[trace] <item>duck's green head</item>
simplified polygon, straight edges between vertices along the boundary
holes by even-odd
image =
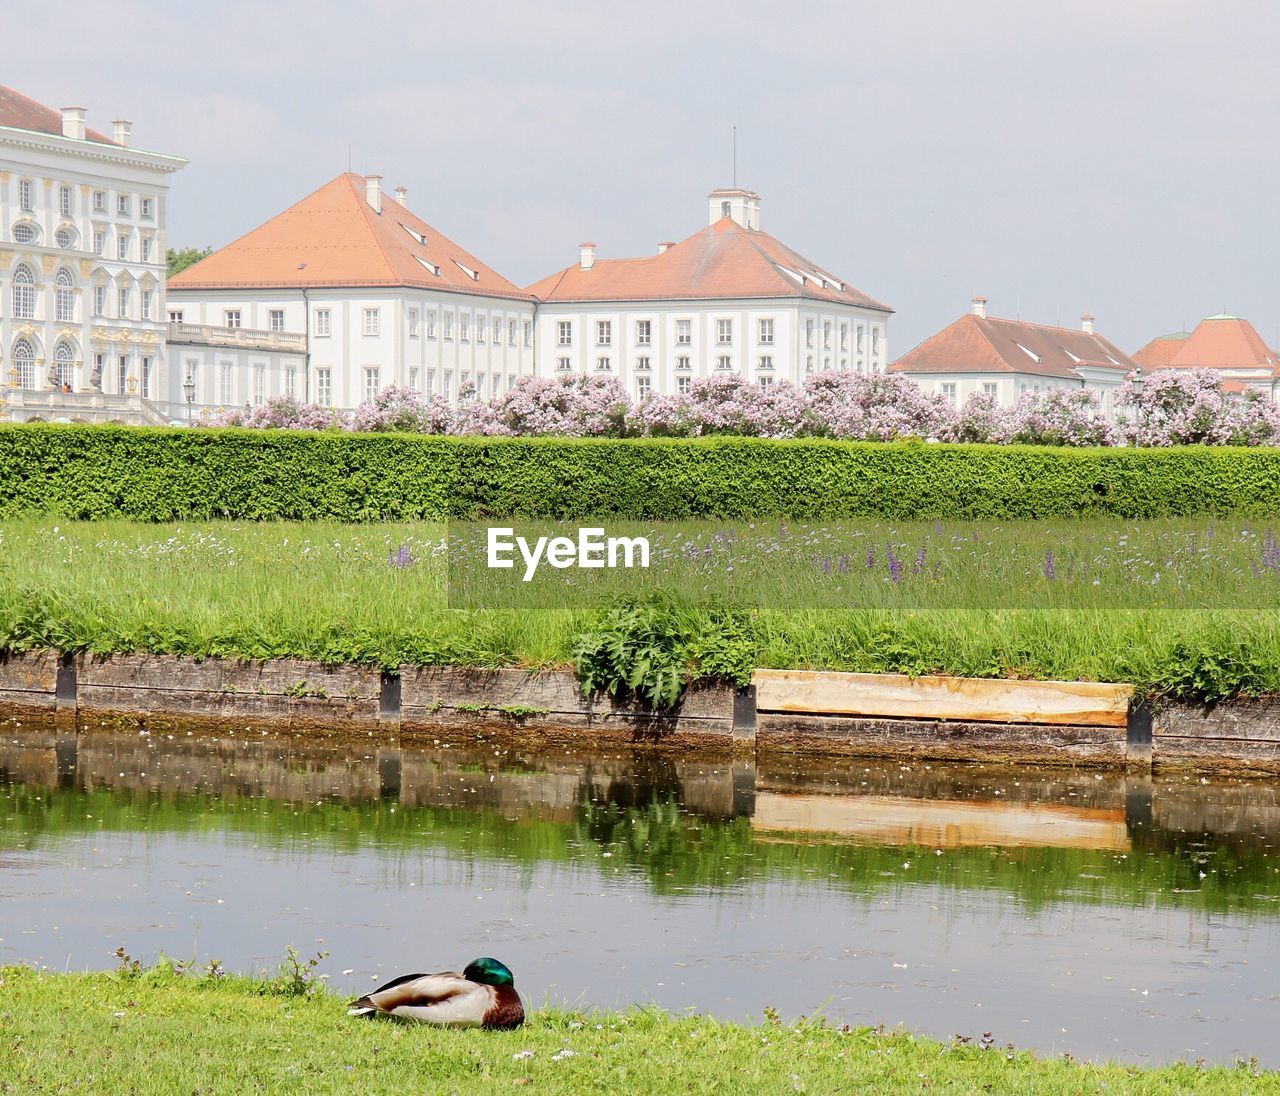
[[[476,959],[469,963],[463,972],[466,979],[477,983],[494,986],[512,986],[514,982],[514,976],[508,967],[496,959],[485,957]]]

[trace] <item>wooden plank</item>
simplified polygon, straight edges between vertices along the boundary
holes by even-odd
[[[13,703],[30,703],[34,705],[45,706],[40,700],[40,696],[47,695],[51,704],[55,693],[59,656],[55,651],[29,652],[0,654],[0,699]]]
[[[910,677],[903,675],[760,669],[753,676],[760,711],[851,715],[904,719],[957,720],[1010,723],[1125,727],[1133,688],[1126,684],[959,678],[943,676]]]
[[[1225,739],[1280,743],[1280,697],[1240,697],[1209,707],[1193,704],[1162,701],[1153,713],[1153,734],[1156,739],[1171,737],[1194,739]]]

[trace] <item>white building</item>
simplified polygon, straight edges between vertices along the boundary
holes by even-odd
[[[380,177],[344,173],[274,218],[169,280],[167,302],[175,336],[201,328],[207,353],[183,350],[184,372],[191,367],[196,409],[256,405],[281,393],[340,409],[352,409],[390,384],[405,385],[427,396],[438,393],[455,399],[463,385],[473,385],[485,399],[506,390],[534,369],[534,302],[532,297],[409,211],[403,186],[390,199],[382,192]],[[244,345],[248,330],[260,350]]]
[[[168,386],[164,305],[166,254],[165,224],[169,176],[187,163],[184,159],[134,148],[130,121],[116,120],[111,139],[86,126],[86,109],[66,106],[59,112],[0,85],[0,383],[0,418],[147,421],[167,421],[164,411],[145,402],[163,399]]]
[[[527,291],[537,299],[537,373],[542,376],[575,373],[618,377],[633,397],[688,391],[694,378],[735,371],[764,386],[782,378],[797,384],[817,370],[883,371],[888,360],[887,321],[893,311],[760,230],[760,196],[746,189],[730,188],[711,192],[708,226],[682,242],[660,244],[655,256],[625,259],[599,259],[594,242],[581,244],[578,263],[540,280]]]
[[[1094,316],[1083,316],[1079,330],[986,316],[986,297],[974,297],[973,310],[892,363],[891,371],[911,377],[926,391],[943,396],[953,406],[960,407],[974,394],[990,395],[1000,407],[1013,405],[1024,393],[1045,393],[1056,388],[1089,388],[1096,393],[1107,416],[1115,415],[1115,394],[1129,373],[1139,370],[1139,364],[1094,330]]]

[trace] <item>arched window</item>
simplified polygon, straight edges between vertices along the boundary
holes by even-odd
[[[30,268],[25,264],[20,264],[14,269],[12,290],[13,314],[14,318],[33,318],[35,310],[35,288],[34,277]]]
[[[727,201],[722,201],[721,208],[721,212],[722,218],[730,217],[732,212],[731,202]]]
[[[73,322],[75,317],[75,297],[71,275],[65,267],[58,271],[55,280],[56,317],[57,322]]]
[[[17,376],[17,387],[24,389],[32,389],[36,388],[35,377],[35,355],[32,345],[26,338],[18,340],[13,347],[13,361]]]
[[[71,386],[73,382],[73,368],[74,354],[72,348],[65,342],[59,342],[55,350],[55,356],[54,377],[57,388],[62,389],[64,385]]]
[[[66,249],[72,248],[76,240],[76,235],[73,229],[68,226],[64,225],[58,228],[55,233],[55,240],[59,248]]]

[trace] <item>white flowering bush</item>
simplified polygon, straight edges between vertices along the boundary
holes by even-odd
[[[1131,379],[1122,388],[1118,401],[1123,410],[1118,417],[1119,433],[1130,444],[1141,446],[1166,446],[1192,444],[1231,445],[1273,445],[1280,442],[1280,407],[1257,391],[1249,391],[1236,395],[1223,392],[1218,372],[1211,369],[1159,370],[1143,378],[1140,384]]]
[[[898,374],[867,374],[848,371],[827,371],[812,375],[805,382],[804,389],[808,403],[805,434],[846,439],[886,441],[903,438],[943,438],[952,433],[956,417],[954,409],[940,396],[928,394],[914,380]]]

